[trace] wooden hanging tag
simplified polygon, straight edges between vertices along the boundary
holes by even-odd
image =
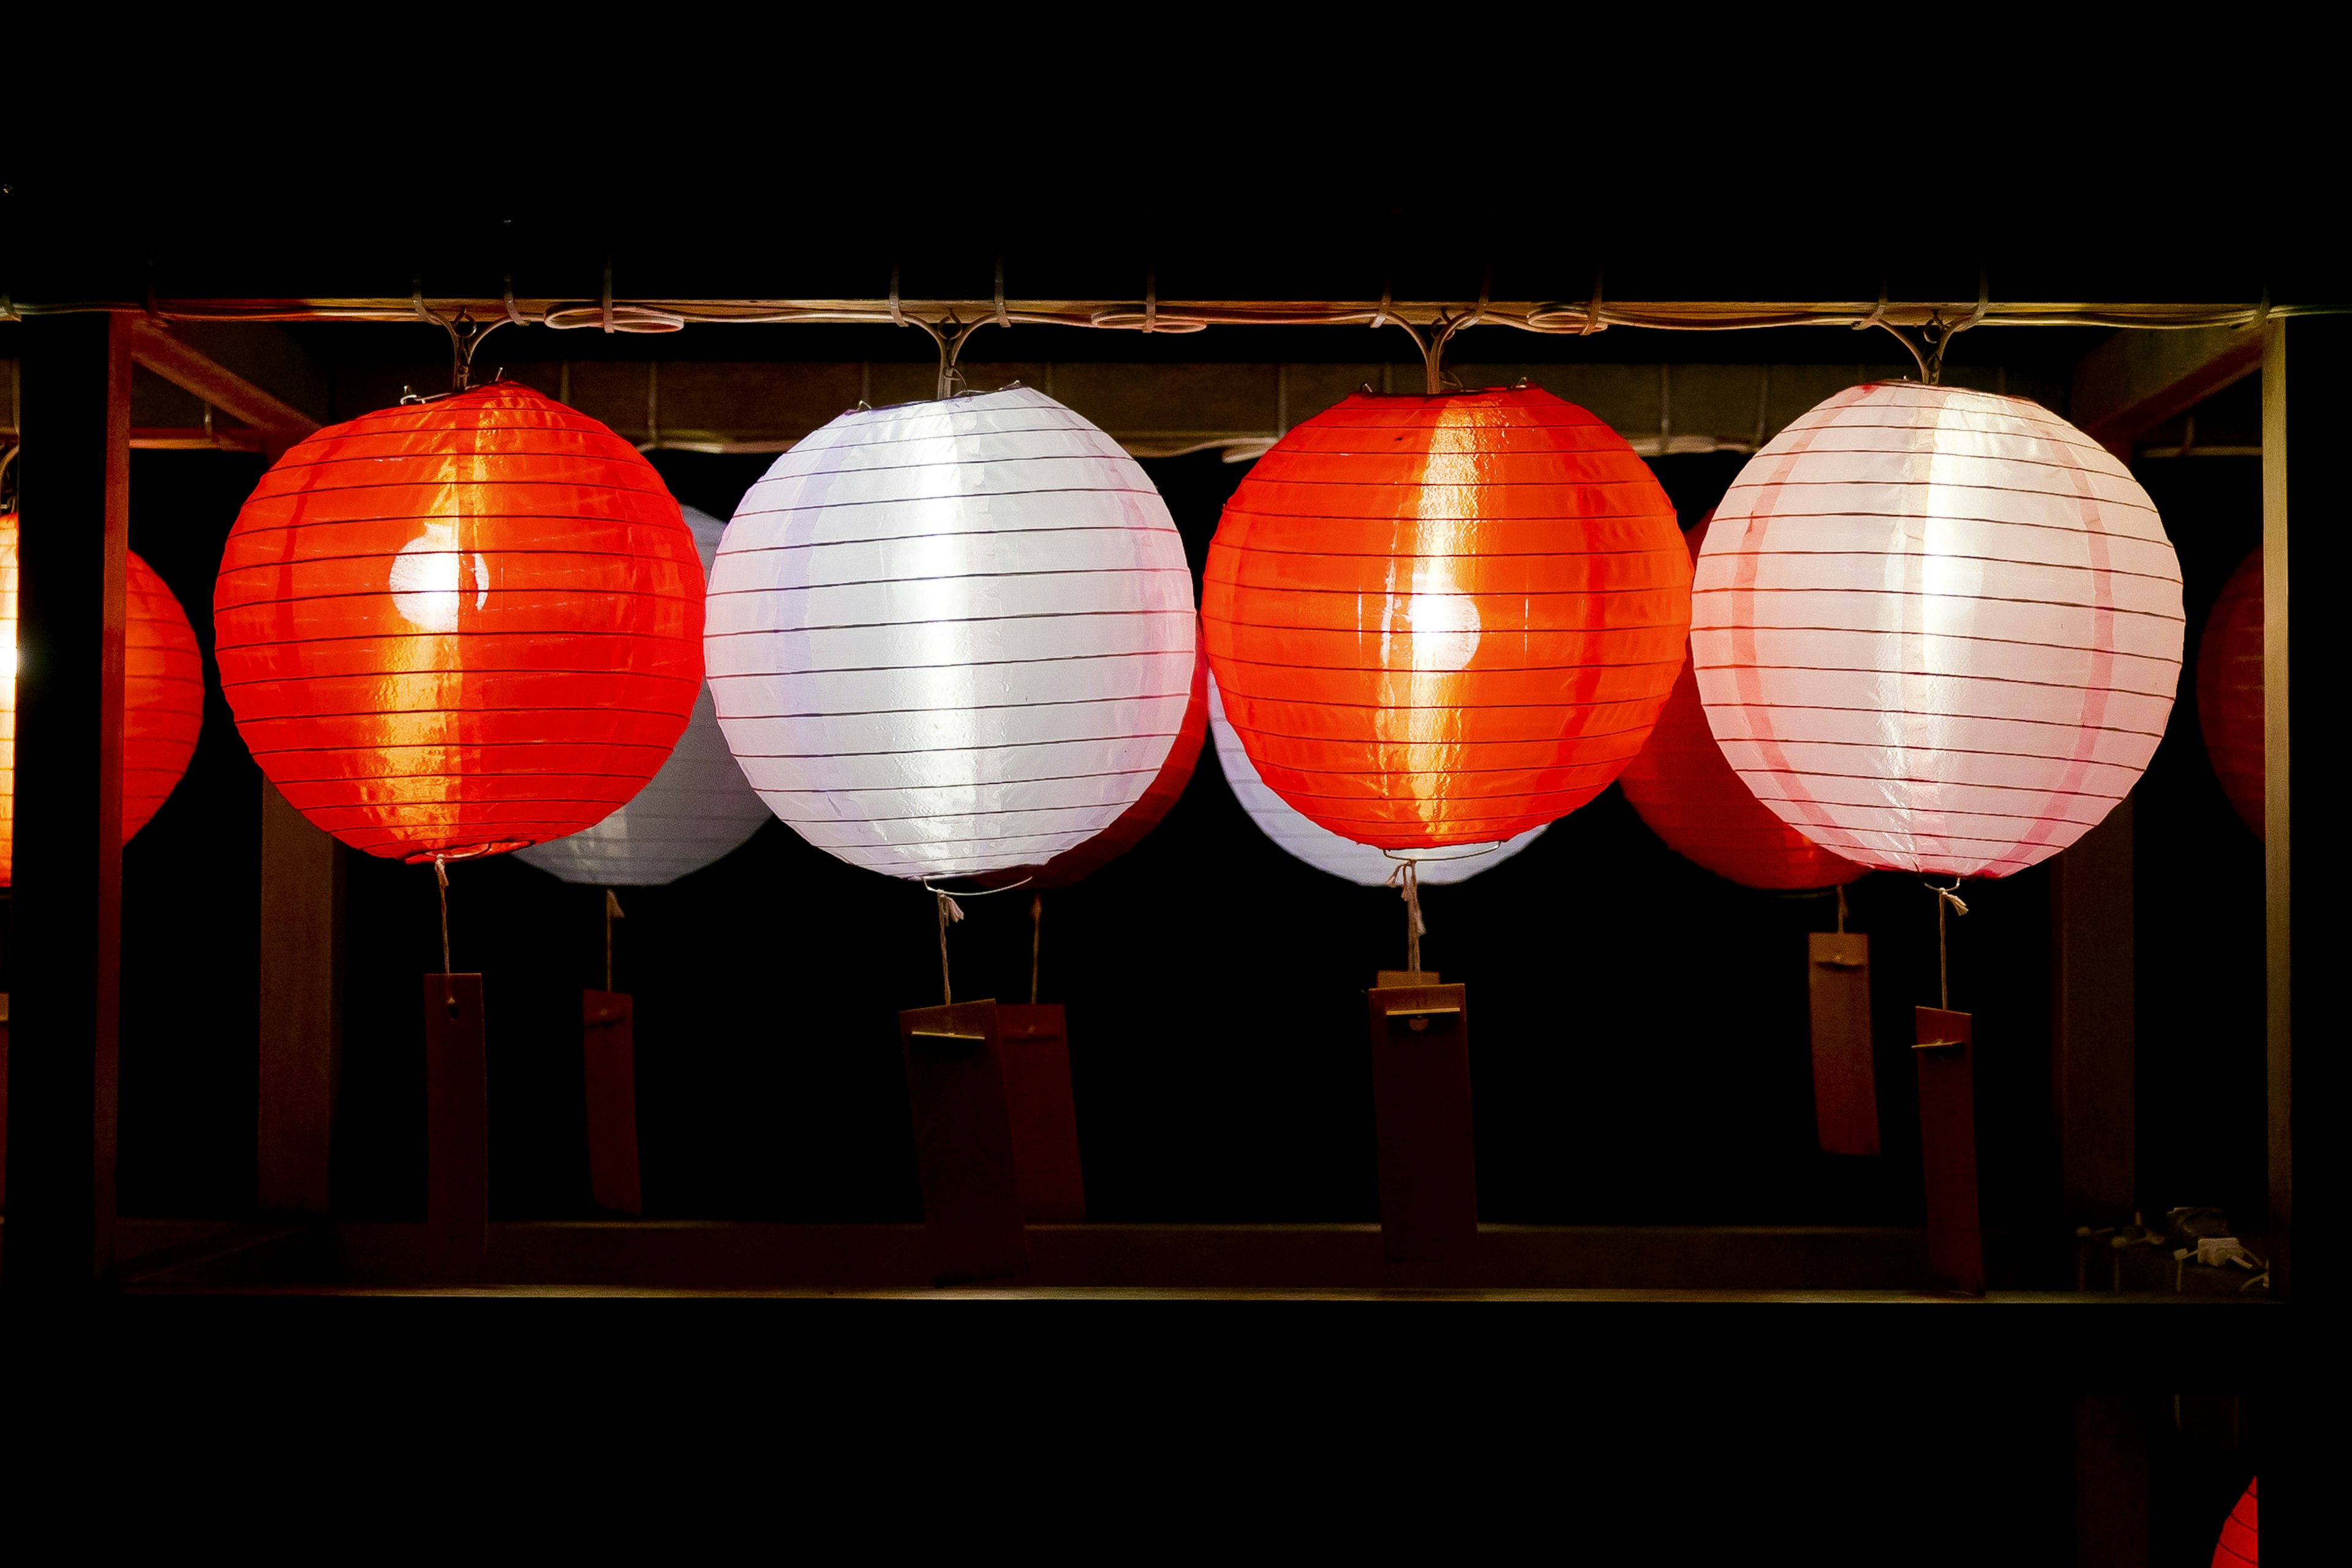
[[[1872,1049],[1867,936],[1859,933],[1813,932],[1808,936],[1812,1063],[1819,1144],[1824,1153],[1874,1156],[1881,1152]]]
[[[1085,1196],[1064,1006],[1057,1004],[1000,1004],[997,1008],[1003,1066],[1017,1177],[1025,1219],[1030,1223],[1074,1223],[1085,1220]]]
[[[937,1283],[947,1284],[1000,1279],[1024,1274],[1029,1268],[996,1003],[984,1000],[900,1012],[900,1031],[925,1214]]]
[[[1382,970],[1376,972],[1376,988],[1388,988],[1437,985],[1440,982],[1439,973],[1433,971]]]
[[[1477,1223],[1465,986],[1433,984],[1376,987],[1367,993],[1374,1086],[1383,1253],[1390,1263],[1468,1267],[1475,1252]]]
[[[634,1079],[633,998],[629,994],[585,989],[583,994],[583,1065],[587,1136],[592,1196],[599,1207],[614,1212],[642,1215],[643,1208]]]
[[[1916,1009],[1915,1058],[1917,1069],[1930,1273],[1939,1285],[1980,1295],[1985,1288],[1973,1100],[1972,1026],[1970,1014],[1920,1007]]]
[[[426,1052],[427,1152],[427,1223],[444,1267],[461,1279],[480,1272],[487,1244],[488,1173],[487,1082],[482,980],[478,973],[426,973],[422,987]]]

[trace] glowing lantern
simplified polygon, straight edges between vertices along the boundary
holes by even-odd
[[[266,775],[306,817],[357,849],[417,863],[503,852],[580,831],[630,799],[670,755],[700,687],[702,582],[692,539],[656,473],[633,447],[595,421],[516,384],[501,383],[425,403],[383,409],[312,434],[266,473],[231,531],[215,590],[216,657],[239,730]]]
[[[1693,668],[1687,659],[1643,750],[1618,778],[1619,786],[1645,824],[1674,851],[1717,875],[1749,888],[1774,889],[1816,889],[1845,884],[1864,874],[1864,869],[1817,847],[1757,801],[1724,757],[1707,725]],[[1713,518],[1713,512],[1685,537],[1690,552],[1696,556]]]
[[[589,828],[518,852],[517,858],[571,882],[614,887],[663,885],[715,862],[743,844],[771,816],[729,752],[708,689],[698,694],[688,722],[669,758],[631,801]],[[723,532],[724,523],[689,506],[680,510],[707,574]]]
[[[2259,1545],[2257,1507],[2257,1479],[2252,1480],[2222,1526],[2211,1561],[2211,1568],[2255,1568],[2259,1562]]]
[[[2263,620],[2262,552],[2258,548],[2233,572],[2215,603],[2200,642],[2196,686],[2199,719],[2211,766],[2231,805],[2258,837],[2264,835],[2265,805]]]
[[[121,834],[125,844],[151,819],[187,771],[201,728],[205,683],[200,653],[185,613],[158,574],[135,553],[127,553]],[[17,520],[12,513],[0,516],[0,888],[12,885],[16,657],[17,603]]]
[[[1208,689],[1208,719],[1218,760],[1234,796],[1251,820],[1280,848],[1316,869],[1365,887],[1386,885],[1396,874],[1398,864],[1377,848],[1336,835],[1299,813],[1263,783],[1233,726],[1227,720],[1213,677]],[[1426,886],[1462,882],[1516,855],[1546,831],[1540,826],[1487,850],[1419,858],[1419,880]]]
[[[1502,842],[1559,817],[1601,792],[1639,749],[1675,679],[1688,624],[1690,567],[1671,506],[1645,465],[1612,430],[1583,410],[1535,388],[1427,395],[1355,395],[1289,431],[1255,466],[1227,505],[1209,556],[1202,605],[1210,663],[1232,725],[1265,784],[1314,823],[1353,842],[1402,850]]]
[[[706,646],[719,718],[732,752],[773,812],[811,842],[848,862],[907,879],[971,876],[1046,863],[1111,826],[1151,787],[1183,725],[1197,650],[1189,569],[1167,507],[1137,463],[1084,418],[1033,390],[1011,389],[842,416],[784,454],[742,500],[716,560]]]
[[[2135,784],[2163,732],[2178,681],[2183,631],[2178,562],[2152,504],[2121,463],[2081,432],[2030,401],[1901,382],[1849,388],[1799,419],[1758,452],[1721,502],[1697,563],[1692,647],[1700,698],[1727,760],[1769,810],[1822,847],[1864,866],[1958,876],[2002,877],[2058,853],[2099,821]]]

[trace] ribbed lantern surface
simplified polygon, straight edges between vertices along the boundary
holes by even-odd
[[[185,614],[160,576],[136,553],[127,552],[121,836],[126,844],[153,816],[185,773],[203,723],[204,679],[200,652]],[[5,677],[0,690],[0,887],[13,885],[15,706],[18,573],[16,517],[0,513],[0,674]]]
[[[1234,795],[1254,824],[1281,849],[1316,869],[1362,886],[1381,886],[1397,871],[1399,863],[1375,847],[1343,837],[1310,821],[1264,784],[1225,714],[1213,678],[1208,691],[1208,718],[1220,766]],[[1475,849],[1416,859],[1419,881],[1425,886],[1464,881],[1518,853],[1545,831],[1540,826],[1481,853]]]
[[[2251,1480],[2223,1524],[2211,1560],[2211,1568],[2255,1568],[2259,1563],[2258,1478]]]
[[[1842,885],[1862,876],[1865,869],[1820,848],[1759,802],[1727,763],[1708,727],[1692,667],[1687,659],[1643,748],[1619,777],[1618,784],[1643,821],[1674,851],[1710,871],[1746,887],[1769,889],[1802,889]],[[1685,537],[1696,556],[1713,520],[1712,513]]]
[[[967,876],[1045,863],[1110,826],[1152,785],[1183,725],[1197,649],[1190,577],[1180,538],[1152,483],[1115,442],[1077,415],[1032,389],[1013,387],[930,403],[846,413],[783,455],[745,498],[729,529],[713,574],[707,648],[718,713],[732,752],[772,811],[811,842],[848,862],[902,878]]]
[[[239,730],[268,777],[306,817],[357,849],[420,862],[502,852],[580,831],[630,799],[669,757],[701,685],[702,573],[677,507],[646,460],[603,425],[521,385],[501,383],[434,401],[383,409],[312,434],[271,468],[245,506],[229,538],[215,591],[216,659]]]
[[[1831,398],[1775,437],[1747,466],[1718,508],[1696,568],[1692,647],[1701,700],[1727,759],[1765,805],[1822,847],[1864,866],[1958,876],[2002,877],[2057,853],[2101,820],[2138,778],[2164,730],[2179,679],[2183,632],[2179,564],[2154,507],[2120,462],[2069,424],[2027,400],[1898,382],[1853,387]]]
[[[1189,784],[1208,731],[1206,661],[1196,653],[1193,681],[1181,725],[1164,762],[1140,797],[1107,828],[1041,866],[992,879],[1008,883],[1022,880],[1039,890],[1073,885],[1138,847],[1160,823]]]
[[[517,858],[571,882],[611,887],[663,885],[715,862],[743,844],[771,816],[764,804],[750,787],[726,745],[708,688],[698,693],[690,717],[667,761],[632,799],[590,828],[517,852]],[[725,524],[695,508],[679,508],[706,574],[710,569]]]
[[[2231,805],[2258,837],[2264,835],[2265,798],[2263,555],[2258,548],[2233,572],[2215,603],[2200,640],[2196,684],[2199,720],[2211,766]]]
[[[1421,396],[1354,395],[1292,430],[1256,464],[1227,505],[1209,556],[1202,608],[1210,663],[1232,725],[1264,783],[1313,823],[1358,843],[1401,849],[1496,843],[1559,817],[1598,795],[1639,750],[1675,678],[1688,626],[1690,566],[1670,504],[1647,468],[1618,435],[1585,411],[1536,388]]]

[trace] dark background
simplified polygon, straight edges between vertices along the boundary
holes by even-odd
[[[1833,923],[1830,900],[1739,889],[1666,851],[1612,790],[1471,883],[1429,889],[1427,963],[1472,986],[1482,1216],[1500,1222],[1919,1223],[1909,1007],[1935,1000],[1934,901],[1916,879],[1875,873],[1851,888],[1852,927],[1872,934],[1883,1157],[1840,1160],[1815,1152],[1807,1048],[1804,932]],[[1143,845],[1081,886],[1045,896],[1042,999],[1067,1004],[1091,1215],[1108,1220],[1371,1220],[1377,1213],[1361,992],[1376,968],[1402,964],[1402,908],[1393,892],[1347,886],[1287,858],[1246,821],[1206,754],[1185,796]],[[625,891],[616,983],[637,995],[639,1102],[648,1213],[663,1216],[848,1220],[920,1216],[893,1015],[939,1000],[933,910],[919,889],[843,865],[772,823],[728,859],[667,888]],[[2194,642],[2214,593],[2259,535],[2259,460],[2213,457],[2139,465],[2182,554],[2192,655],[2168,733],[2137,793],[2140,1185],[2147,1207],[2212,1203],[2256,1215],[2263,1199],[2261,847],[2220,796],[2195,727]],[[258,777],[215,689],[191,773],[126,853],[121,1196],[127,1214],[226,1216],[252,1209]],[[589,1215],[576,993],[600,979],[602,895],[503,858],[452,870],[454,962],[485,973],[491,1039],[494,1212],[508,1218]],[[353,856],[348,880],[346,1033],[334,1175],[337,1209],[349,1218],[421,1215],[424,1148],[417,974],[439,964],[430,871]],[[1990,1224],[2055,1234],[2055,1174],[2048,1097],[2048,879],[2033,871],[1966,890],[1973,913],[1952,927],[1953,1005],[1976,1012]],[[231,453],[135,452],[131,542],[179,595],[209,652],[209,586],[227,529],[261,462]],[[1031,930],[1025,893],[971,900],[951,940],[959,994],[1024,999]],[[1199,566],[1223,499],[1245,470],[1208,455],[1149,462]],[[723,517],[769,459],[658,452],[653,459],[681,500]],[[1722,454],[1655,463],[1687,526],[1721,494],[1741,459]]]

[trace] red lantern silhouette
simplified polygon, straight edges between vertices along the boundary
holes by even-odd
[[[312,434],[265,474],[231,531],[215,590],[216,658],[239,730],[269,780],[311,821],[357,849],[420,863],[508,851],[586,828],[628,800],[663,763],[688,718],[702,675],[703,579],[693,540],[660,479],[640,454],[602,425],[519,384],[504,383],[381,411]]]
[[[2211,1561],[2211,1568],[2255,1568],[2259,1562],[2256,1489],[2259,1478],[2252,1480],[2223,1525]]]
[[[121,834],[125,844],[148,823],[186,772],[201,729],[205,686],[201,656],[186,615],[158,574],[136,553],[127,553]],[[17,520],[14,514],[0,514],[0,647],[5,647],[5,688],[0,688],[0,887],[12,886],[16,643],[17,607]]]
[[[1207,732],[1206,658],[1197,656],[1191,696],[1181,726],[1164,763],[1139,799],[1100,833],[1058,856],[1034,870],[991,879],[1014,883],[1025,879],[1038,891],[1073,885],[1133,848],[1157,826],[1188,785]]]
[[[1799,890],[1843,885],[1864,874],[1864,868],[1819,847],[1757,800],[1725,758],[1707,724],[1691,663],[1687,658],[1643,749],[1619,776],[1620,788],[1647,826],[1676,853],[1720,876],[1748,888]],[[1713,517],[1712,510],[1685,538],[1695,560]]]
[[[1500,842],[1566,815],[1601,792],[1640,749],[1685,658],[1692,566],[1664,490],[1620,436],[1587,412],[1537,388],[1423,395],[1355,395],[1289,431],[1255,466],[1227,504],[1208,559],[1202,605],[1209,660],[1227,715],[1264,783],[1313,822],[1358,842],[1399,850]]]
[[[2259,837],[2265,834],[2265,803],[2263,553],[2258,547],[2231,574],[2215,603],[2198,647],[2197,711],[2210,760],[2229,803]]]

